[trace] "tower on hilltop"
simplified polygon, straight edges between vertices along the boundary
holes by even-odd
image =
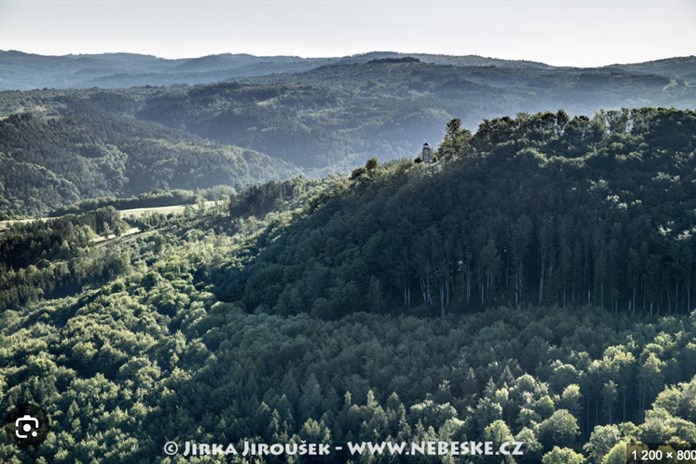
[[[427,142],[423,144],[422,151],[422,163],[427,164],[433,163],[432,162],[432,152],[430,147],[428,143]]]

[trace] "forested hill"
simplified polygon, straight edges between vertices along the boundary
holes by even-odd
[[[119,88],[149,85],[204,84],[242,77],[304,72],[321,66],[333,64],[365,63],[373,60],[415,58],[425,63],[470,67],[493,67],[523,70],[536,69],[555,69],[543,63],[521,60],[507,60],[471,55],[460,56],[380,51],[341,57],[313,58],[303,58],[295,56],[257,56],[241,53],[236,54],[226,53],[193,58],[167,59],[132,53],[111,53],[56,56],[46,56],[10,50],[0,52],[0,90],[27,90],[45,88]],[[663,59],[650,62],[607,66],[606,68],[677,78],[694,82],[694,56]]]
[[[61,110],[46,114],[42,111],[25,112],[0,118],[0,212],[6,215],[39,213],[66,206],[83,199],[104,196],[129,196],[160,189],[199,189],[222,185],[230,186],[239,190],[253,183],[288,177],[299,172],[288,163],[275,159],[251,149],[214,143],[184,132],[137,120],[125,113],[75,101]]]
[[[221,298],[241,304],[246,310],[290,314],[307,311],[318,317],[337,318],[360,308],[373,312],[395,312],[433,316],[495,305],[568,305],[591,304],[622,312],[654,314],[684,313],[693,306],[696,271],[696,112],[657,109],[600,112],[593,118],[568,116],[564,111],[485,121],[473,137],[455,121],[450,124],[436,164],[426,165],[405,161],[380,166],[374,161],[355,171],[344,191],[317,205],[301,220],[291,226],[241,271],[234,267],[214,274]]]
[[[572,115],[591,114],[599,110],[650,106],[686,109],[696,107],[696,89],[695,82],[664,74],[672,71],[684,74],[690,69],[696,72],[696,61],[687,61],[681,68],[660,67],[661,74],[648,73],[651,68],[624,69],[620,67],[589,69],[495,66],[467,66],[421,62],[390,62],[377,59],[366,62],[329,64],[307,72],[249,78],[194,88],[177,88],[145,100],[138,117],[173,127],[182,128],[207,138],[233,144],[245,144],[260,151],[306,167],[356,163],[373,155],[386,159],[410,156],[426,140],[433,142],[439,139],[442,127],[452,118],[459,117],[466,128],[473,129],[484,119],[526,112],[534,113],[562,108]]]
[[[458,56],[423,54],[408,55],[395,52],[374,52],[342,57],[318,58],[303,58],[295,56],[256,56],[248,54],[219,54],[193,58],[169,59],[131,53],[118,53],[48,56],[12,51],[0,51],[0,90],[26,90],[42,88],[117,88],[150,85],[200,84],[221,81],[232,78],[307,71],[326,64],[366,62],[375,59],[389,59],[412,56],[429,63],[471,66],[486,66],[495,65],[516,68],[549,67],[543,64],[534,62],[486,58],[474,55]]]
[[[365,62],[375,59],[398,58],[411,55],[427,63],[473,66],[488,66],[492,65],[518,68],[549,67],[543,64],[525,61],[495,59],[472,55],[458,56],[419,54],[408,55],[394,52],[374,52],[342,57],[320,58],[303,58],[295,56],[256,56],[248,54],[219,54],[193,58],[169,59],[131,53],[113,53],[55,56],[48,56],[12,51],[0,51],[0,90],[26,90],[44,88],[116,88],[149,85],[199,84],[216,82],[238,77],[307,71],[325,64]]]
[[[619,69],[627,71],[658,75],[681,79],[692,83],[696,81],[696,56],[691,56],[674,58],[658,60],[641,63],[628,64],[607,66],[606,68],[615,69]]]
[[[151,122],[221,143],[255,150],[312,171],[348,171],[374,155],[384,160],[413,156],[423,141],[437,142],[444,125],[453,118],[460,118],[465,128],[474,129],[481,120],[524,112],[554,111],[561,107],[571,115],[592,114],[598,110],[643,107],[671,107],[686,109],[696,107],[696,60],[687,57],[637,64],[584,69],[551,67],[538,63],[497,60],[471,56],[455,57],[416,54],[412,56],[383,52],[375,52],[341,59],[313,62],[312,66],[289,69],[281,67],[263,75],[231,74],[224,79],[210,70],[212,83],[192,86],[138,87],[123,89],[82,89],[0,93],[0,115],[30,112],[78,109],[87,102],[103,111],[125,115],[134,120]],[[180,65],[207,75],[206,68],[237,60],[255,62],[256,57],[214,56],[189,61]],[[139,58],[130,56],[109,58],[134,61],[132,69],[136,69]]]
[[[294,72],[305,71],[330,61],[326,59],[305,59],[289,56],[267,57],[258,57],[247,54],[224,54],[185,59],[164,59],[153,56],[128,53],[117,53],[53,56],[46,56],[13,51],[0,51],[0,90],[27,90],[45,88],[116,88],[149,85],[199,84],[219,81],[241,76],[248,76],[282,72]]]

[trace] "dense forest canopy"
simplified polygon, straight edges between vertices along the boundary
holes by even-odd
[[[691,108],[696,106],[696,89],[690,81],[668,76],[625,71],[621,69],[577,69],[534,67],[463,66],[417,62],[372,62],[365,63],[345,63],[326,65],[309,72],[250,78],[200,87],[176,89],[145,100],[140,117],[226,143],[247,146],[308,168],[344,164],[377,155],[386,160],[410,155],[425,141],[437,141],[443,124],[455,117],[460,118],[466,128],[474,129],[482,119],[521,112],[534,112],[562,108],[571,114],[591,114],[601,109],[648,106]]]
[[[162,453],[165,441],[238,442],[247,439],[269,443],[452,440],[524,441],[526,452],[507,463],[624,463],[629,443],[696,443],[693,395],[696,388],[696,316],[693,299],[696,210],[696,111],[644,109],[599,112],[593,117],[572,117],[562,111],[485,120],[473,135],[459,120],[450,120],[433,164],[371,159],[350,175],[315,180],[301,177],[254,186],[209,209],[190,205],[184,214],[121,218],[112,206],[95,200],[95,208],[43,222],[15,226],[0,234],[0,386],[0,408],[27,401],[40,405],[51,419],[51,431],[40,446],[23,452],[0,436],[0,457],[5,462],[185,462]],[[399,457],[333,455],[333,461],[399,462]],[[138,227],[138,234],[118,236],[125,227]],[[469,462],[500,462],[477,456]]]
[[[445,313],[451,305],[457,312],[498,304],[592,304],[616,311],[687,314],[694,302],[696,242],[696,113],[689,111],[643,109],[601,112],[591,119],[583,117],[570,118],[564,111],[485,121],[473,137],[457,123],[451,125],[440,151],[441,163],[419,167],[407,161],[380,167],[373,164],[355,174],[352,189],[318,207],[313,214],[297,222],[245,268],[216,274],[225,299],[241,300],[249,311],[263,310],[285,314],[307,311],[319,316],[336,317],[351,312],[356,305],[386,311]]]
[[[687,108],[696,107],[695,64],[693,57],[600,68],[557,68],[538,63],[417,54],[372,53],[358,56],[304,63],[301,69],[286,69],[282,59],[263,66],[278,66],[273,73],[233,74],[213,82],[191,86],[33,90],[0,92],[0,172],[13,174],[0,177],[0,186],[5,192],[1,208],[32,212],[49,202],[52,208],[93,196],[138,194],[156,188],[207,188],[219,182],[237,187],[287,176],[296,165],[312,176],[351,170],[373,155],[384,161],[413,156],[424,141],[437,142],[444,124],[456,117],[471,131],[481,120],[523,112],[534,113],[562,108],[571,115],[592,114],[599,110],[641,106]],[[256,62],[256,57],[205,57],[185,65],[194,69],[238,60]],[[149,64],[151,57],[104,56],[106,62],[122,60],[134,69]],[[15,179],[19,175],[31,180],[36,192]],[[139,173],[151,171],[158,175],[142,179]],[[70,167],[71,176],[54,165]],[[4,73],[19,68],[10,62]],[[30,145],[17,134],[34,141]]]
[[[74,102],[58,113],[46,115],[34,112],[12,114],[0,121],[0,214],[24,214],[41,212],[67,206],[80,200],[103,196],[116,196],[125,197],[149,192],[155,189],[203,189],[225,184],[239,190],[253,183],[286,177],[298,172],[292,165],[253,150],[211,142],[187,133],[144,122],[122,113],[101,109],[98,105]]]

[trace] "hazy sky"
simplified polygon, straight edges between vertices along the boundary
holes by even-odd
[[[589,66],[696,54],[696,1],[427,1],[131,1],[0,1],[0,49],[11,49],[44,54],[90,53],[123,51],[151,54],[163,57],[189,57],[228,52],[244,52],[261,55],[338,56],[378,50],[451,54],[475,54],[502,58],[535,60],[557,65]]]

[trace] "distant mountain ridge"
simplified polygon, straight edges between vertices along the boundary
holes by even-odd
[[[668,58],[640,63],[624,64],[616,64],[604,67],[608,69],[619,69],[624,71],[644,73],[678,78],[692,83],[696,83],[696,56],[692,56]]]
[[[305,58],[294,56],[258,56],[241,53],[236,54],[226,53],[193,58],[167,59],[149,55],[130,53],[115,53],[48,56],[11,50],[0,52],[0,90],[26,90],[46,88],[119,88],[150,85],[155,86],[185,84],[190,85],[212,83],[237,78],[276,74],[305,72],[321,66],[336,64],[363,63],[378,59],[413,57],[425,63],[440,65],[526,69],[561,69],[539,62],[490,58],[474,55],[457,56],[432,54],[377,51],[342,57],[316,58]],[[696,57],[670,58],[651,62],[608,66],[594,69],[613,69],[675,77],[692,82],[696,79]]]
[[[147,55],[119,53],[51,56],[31,54],[15,51],[0,51],[0,90],[26,90],[46,88],[118,88],[150,85],[203,84],[244,76],[263,75],[272,73],[305,71],[326,63],[324,59],[304,59],[296,57],[257,57],[246,54],[224,54],[186,59],[168,59]]]
[[[158,73],[167,75],[170,81],[178,76],[194,76],[202,80],[229,76],[232,65],[237,76],[210,84],[137,87],[122,89],[63,89],[0,93],[0,118],[29,112],[53,119],[78,110],[82,105],[139,123],[145,121],[223,144],[251,149],[307,170],[349,171],[375,154],[382,160],[415,156],[415,151],[425,140],[435,144],[441,138],[441,128],[453,118],[459,118],[464,126],[473,130],[482,120],[508,115],[563,109],[572,115],[593,114],[602,109],[653,107],[688,109],[696,107],[696,87],[688,77],[696,71],[696,59],[687,57],[639,64],[614,65],[598,68],[565,68],[530,62],[515,62],[475,57],[375,52],[337,59],[307,59],[296,57],[256,57],[249,55],[214,55],[188,60],[163,60],[153,57],[123,54],[62,57],[82,63],[84,77],[93,78],[95,63],[130,62],[134,71],[142,60],[154,63],[152,69],[173,64],[180,70],[156,71],[144,76],[159,83]],[[124,73],[107,78],[114,82],[128,82],[133,75]],[[32,59],[17,52],[4,55],[22,63]],[[64,63],[60,57],[42,57]],[[13,153],[16,147],[7,147],[6,153]],[[2,73],[13,67],[0,67]]]
[[[696,87],[678,78],[615,68],[559,68],[523,63],[523,67],[501,67],[494,65],[471,65],[437,64],[421,62],[394,62],[398,57],[375,53],[321,66],[302,73],[286,73],[235,79],[211,85],[165,89],[150,98],[144,98],[136,117],[194,133],[199,136],[227,144],[247,146],[306,168],[324,167],[338,163],[356,164],[376,153],[382,160],[414,156],[414,149],[426,141],[437,141],[441,136],[441,127],[453,118],[460,118],[464,126],[473,129],[484,119],[524,112],[532,113],[562,108],[572,114],[592,114],[601,109],[637,108],[642,106],[692,108],[696,105]]]

